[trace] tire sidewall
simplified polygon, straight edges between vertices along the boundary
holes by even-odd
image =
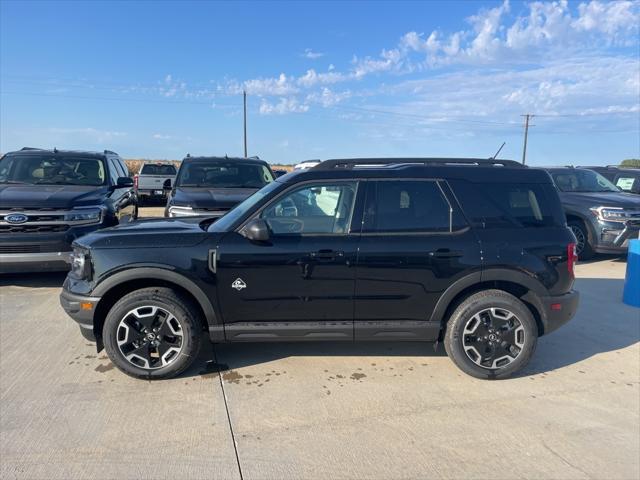
[[[456,309],[449,322],[445,339],[445,348],[448,354],[458,367],[466,373],[477,378],[488,379],[498,379],[508,377],[525,366],[529,361],[535,351],[538,335],[537,325],[533,316],[526,306],[517,298],[505,293],[498,295],[473,296],[463,303]],[[463,331],[468,320],[481,311],[488,308],[502,308],[510,311],[517,316],[525,330],[525,344],[517,358],[505,367],[493,370],[481,367],[474,363],[467,355],[463,347]]]
[[[584,238],[584,242],[582,250],[578,253],[578,257],[585,260],[589,259],[593,257],[595,252],[594,252],[593,248],[589,242],[589,233],[586,226],[582,222],[578,221],[571,221],[567,223],[571,230],[572,229],[575,228],[580,230]]]
[[[199,339],[198,322],[181,302],[174,302],[167,298],[157,291],[152,294],[148,290],[146,294],[142,292],[135,292],[124,297],[113,306],[106,317],[103,329],[103,338],[105,349],[110,359],[118,369],[131,376],[138,378],[169,378],[182,372],[189,366],[198,352],[200,343]],[[121,352],[117,342],[117,329],[120,322],[125,315],[132,310],[144,306],[158,306],[170,312],[180,323],[183,334],[183,345],[178,357],[167,366],[151,370],[144,369],[130,363]]]

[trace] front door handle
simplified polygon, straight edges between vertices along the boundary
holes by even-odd
[[[436,250],[428,252],[428,256],[436,258],[449,258],[462,257],[464,254],[464,252],[459,250],[441,249]]]
[[[334,260],[344,256],[344,252],[340,251],[326,250],[323,249],[316,252],[311,252],[310,255],[311,259],[322,261]]]

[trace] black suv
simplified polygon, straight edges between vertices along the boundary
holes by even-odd
[[[0,273],[54,270],[68,270],[72,243],[76,238],[98,229],[129,221],[137,217],[137,201],[133,189],[133,180],[128,177],[128,170],[122,159],[113,151],[87,152],[24,148],[19,151],[7,153],[0,160]]]
[[[84,336],[104,347],[116,367],[137,378],[167,378],[182,372],[196,357],[204,331],[213,342],[340,340],[444,341],[448,354],[465,373],[481,378],[504,378],[525,366],[532,356],[539,336],[551,332],[572,318],[578,305],[578,294],[574,290],[575,237],[567,227],[557,193],[547,172],[504,160],[445,159],[328,160],[313,168],[284,175],[260,190],[223,217],[145,220],[83,237],[75,243],[74,264],[61,293],[61,305],[80,326]]]
[[[273,182],[274,176],[268,163],[257,158],[201,157],[193,157],[188,155],[182,162],[173,186],[170,180],[165,181],[165,189],[170,189],[165,210],[165,217],[194,216],[220,217],[268,183]]]
[[[574,167],[555,167],[547,169],[559,191],[560,198],[567,218],[567,223],[577,238],[577,253],[580,258],[586,260],[593,257],[596,253],[625,254],[628,248],[629,239],[637,238],[640,231],[640,196],[622,191],[603,176],[590,169]]]

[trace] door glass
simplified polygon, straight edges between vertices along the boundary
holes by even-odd
[[[355,181],[347,183],[323,184],[303,187],[283,196],[270,205],[262,213],[260,217],[266,221],[274,235],[319,234],[347,234],[355,199],[356,187]]]
[[[633,191],[634,181],[636,181],[637,180],[633,177],[618,176],[616,180],[616,186],[625,191],[629,192]]]
[[[451,210],[440,189],[435,181],[428,181],[395,180],[378,182],[374,189],[374,195],[367,202],[365,222],[363,232],[449,232],[451,227]]]

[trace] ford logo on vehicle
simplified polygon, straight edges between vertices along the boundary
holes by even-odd
[[[5,220],[7,223],[14,224],[20,224],[24,223],[28,221],[28,216],[18,213],[14,213],[6,215],[5,216]]]

